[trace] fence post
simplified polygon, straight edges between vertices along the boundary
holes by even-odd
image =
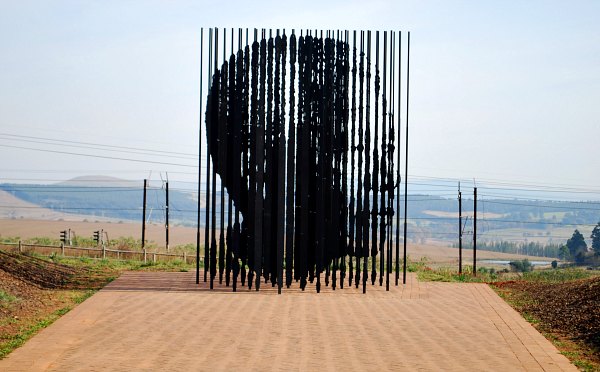
[[[185,250],[183,253],[183,258],[184,264],[187,264],[187,256]]]
[[[147,263],[147,253],[145,247],[143,250],[144,263]]]
[[[156,263],[156,253],[153,253],[153,263]]]
[[[106,257],[106,250],[104,242],[102,244],[102,254],[104,260]]]
[[[61,242],[61,254],[64,258],[65,252],[64,242]]]
[[[22,242],[23,241],[19,240],[18,245],[18,252],[21,253],[22,253]]]

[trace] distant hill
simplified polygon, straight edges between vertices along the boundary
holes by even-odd
[[[89,176],[85,176],[75,177],[75,178],[57,183],[54,185],[69,186],[96,187],[140,187],[141,183],[140,181],[134,181],[122,179],[114,177],[95,175],[91,175]]]
[[[109,177],[97,176],[87,176],[49,185],[31,184],[0,184],[0,190],[19,200],[30,204],[26,207],[31,210],[34,206],[57,213],[126,220],[141,221],[143,208],[143,184],[136,182]],[[197,200],[194,194],[171,189],[169,193],[170,212],[169,214],[170,224],[195,224],[197,205]],[[147,191],[147,221],[152,222],[164,222],[165,216],[165,190],[150,186]],[[16,209],[25,209],[25,206],[15,205]]]
[[[86,176],[50,185],[28,184],[0,184],[0,191],[6,197],[0,201],[1,218],[13,218],[18,211],[38,211],[41,218],[54,219],[75,216],[137,221],[142,220],[143,186],[142,182],[102,176]],[[588,238],[593,227],[600,219],[600,203],[532,200],[498,198],[478,200],[478,239],[483,242],[501,241],[533,242],[563,244],[576,227]],[[408,236],[411,241],[420,243],[433,242],[455,243],[458,238],[458,204],[456,199],[422,193],[408,195]],[[191,226],[195,226],[197,213],[197,194],[172,187],[169,194],[170,206],[170,223]],[[165,223],[165,191],[159,187],[149,187],[147,195],[147,218],[149,222]],[[469,233],[473,228],[473,199],[463,198],[463,210],[465,241],[470,239]],[[220,213],[220,197],[217,197],[217,209]],[[201,198],[201,208],[204,213],[204,200]],[[34,218],[31,213],[24,218]]]
[[[478,199],[478,241],[503,241],[557,243],[564,244],[576,227],[588,238],[594,225],[600,221],[600,203],[588,202],[551,201],[496,198],[498,199]],[[413,241],[457,241],[458,231],[458,200],[424,194],[422,195],[409,195],[408,212]],[[463,198],[463,227],[465,241],[471,239],[470,233],[473,229],[473,199]]]
[[[27,202],[13,195],[12,193],[0,190],[0,219],[26,219],[49,220],[62,220],[66,221],[71,220],[81,220],[85,218],[85,216],[59,212],[47,208],[41,207],[35,204]]]

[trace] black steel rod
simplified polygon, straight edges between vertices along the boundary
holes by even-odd
[[[276,120],[275,124],[278,128],[278,152],[277,156],[278,160],[277,178],[277,215],[276,238],[277,254],[276,258],[277,262],[277,281],[278,293],[281,294],[283,283],[284,242],[285,222],[285,174],[285,105],[285,58],[283,52],[283,40],[280,36],[278,31],[275,41],[276,75],[275,91],[276,99]]]
[[[372,189],[373,208],[371,211],[371,245],[371,262],[372,266],[371,279],[372,286],[375,284],[377,277],[377,265],[376,261],[378,253],[377,239],[378,221],[377,215],[379,211],[378,210],[379,176],[379,155],[378,151],[379,127],[379,107],[380,85],[379,52],[379,31],[376,31],[375,42],[375,107],[375,116],[374,114],[375,123],[373,149]],[[382,259],[381,255],[379,255],[380,263]]]
[[[292,30],[289,40],[290,48],[290,58],[289,62],[290,70],[290,84],[289,97],[290,103],[288,135],[287,160],[287,192],[286,237],[286,242],[285,246],[286,250],[285,258],[286,262],[286,287],[289,288],[292,282],[293,276],[294,236],[295,232],[294,227],[294,201],[295,195],[294,191],[295,177],[295,153],[296,149],[295,145],[296,139],[295,114],[296,103],[295,99],[296,55],[296,38],[294,34],[294,30]],[[286,48],[284,48],[283,65],[285,75]],[[283,80],[285,85],[285,77]]]
[[[265,130],[265,106],[266,82],[267,46],[263,29],[263,36],[260,43],[260,83],[259,106],[259,117],[256,130],[257,177],[256,205],[255,208],[255,242],[254,247],[255,259],[254,257],[255,289],[258,291],[260,287],[260,283],[262,272],[263,244],[263,206],[264,158]]]
[[[363,270],[363,293],[366,293],[366,285],[368,278],[369,237],[370,215],[369,217],[370,209],[371,176],[370,169],[370,144],[371,140],[370,135],[370,96],[371,74],[371,31],[367,31],[367,63],[366,82],[366,102],[365,135],[365,179],[364,183],[365,189],[363,212],[363,246],[364,254],[363,261],[364,265]],[[375,256],[370,259],[374,260]]]
[[[216,253],[217,249],[216,232],[216,179],[218,163],[218,158],[213,157],[212,176],[212,185],[211,189],[212,193],[211,197],[212,205],[211,237],[210,260],[210,289],[214,289],[214,279],[216,275]],[[218,28],[214,28],[214,63],[213,67],[216,75],[218,72]],[[217,84],[217,93],[218,91],[219,81],[214,81],[213,84]],[[218,154],[218,148],[213,153]],[[212,98],[217,100],[217,97]],[[212,147],[211,149],[211,155],[212,153]],[[212,123],[210,123],[211,127]]]
[[[392,70],[390,91],[392,98],[390,102],[390,110],[393,114],[390,118],[390,143],[391,145],[389,155],[390,162],[388,175],[389,179],[389,189],[390,193],[389,198],[389,221],[388,225],[389,229],[388,240],[389,248],[389,256],[388,260],[389,266],[388,271],[391,275],[393,268],[392,264],[393,256],[393,239],[394,229],[393,231],[394,213],[399,215],[399,211],[397,208],[394,212],[394,201],[397,196],[396,189],[396,184],[397,180],[394,177],[394,169],[400,165],[394,165],[394,151],[399,151],[399,146],[397,149],[395,142],[396,137],[395,136],[395,117],[399,115],[399,113],[395,112],[396,94],[395,82],[396,70],[396,32],[392,32],[393,36],[391,40],[392,49],[391,62]]]
[[[226,55],[226,27],[223,30],[223,55],[221,79],[221,111],[219,114],[219,169],[223,169],[227,167],[227,125],[226,121],[228,117],[227,110],[226,102],[228,81],[228,71]],[[221,172],[220,177],[220,226],[218,262],[219,272],[219,284],[223,283],[223,278],[225,259],[225,190],[224,185],[226,181],[226,172]]]
[[[396,260],[395,269],[395,285],[399,286],[400,260],[400,214],[400,204],[401,170],[401,144],[401,94],[402,90],[401,83],[401,75],[402,77],[401,65],[402,55],[401,50],[402,34],[399,30],[398,45],[398,85],[397,89],[398,99],[398,104],[396,116],[398,146],[397,146],[396,187],[396,243],[395,262]]]
[[[389,90],[387,94],[389,108],[387,106],[388,114],[388,132],[389,136],[388,143],[383,142],[386,150],[387,158],[383,157],[386,161],[386,177],[384,181],[385,188],[384,189],[387,193],[386,205],[381,216],[382,220],[385,220],[385,242],[386,264],[385,268],[386,276],[386,291],[389,291],[389,279],[391,267],[391,237],[390,233],[391,229],[391,205],[393,197],[393,136],[393,129],[392,125],[393,119],[393,83],[394,79],[393,75],[394,41],[394,33],[390,31],[389,44],[389,73],[388,78],[384,80]]]
[[[407,193],[408,163],[408,153],[409,149],[408,145],[409,135],[409,79],[410,75],[409,71],[410,65],[410,32],[408,32],[407,39],[407,67],[406,110],[406,129],[405,162],[405,175],[404,182],[405,180],[404,201],[404,230],[403,271],[403,284],[406,284],[407,254],[407,201],[408,197]]]
[[[356,31],[353,31],[352,73],[351,112],[351,130],[350,135],[351,139],[350,143],[351,159],[350,197],[349,218],[349,276],[349,286],[352,286],[353,276],[353,263],[354,257],[358,257],[356,253],[354,240],[355,234],[355,223],[356,219],[355,210],[355,163],[356,143],[355,139],[356,133],[356,80],[357,66]]]
[[[255,250],[256,236],[256,223],[255,219],[257,215],[256,207],[258,203],[256,196],[258,183],[256,179],[257,175],[257,170],[255,165],[258,165],[257,158],[257,148],[258,126],[260,114],[259,105],[259,75],[260,55],[258,39],[258,30],[254,28],[254,42],[252,43],[251,76],[250,117],[248,129],[249,149],[249,157],[248,182],[249,186],[248,195],[248,205],[247,248],[247,256],[249,271],[247,281],[249,289],[252,289],[254,272],[256,265],[254,261],[256,256]]]
[[[348,198],[348,174],[349,126],[349,91],[350,65],[349,36],[349,32],[345,30],[343,43],[339,40],[341,46],[340,51],[344,54],[340,57],[342,72],[344,77],[340,84],[340,90],[339,94],[343,97],[342,108],[343,113],[342,122],[342,137],[340,141],[341,150],[342,172],[342,198],[343,202],[342,207],[342,215],[340,220],[341,228],[340,235],[338,235],[338,242],[341,258],[340,288],[343,289],[346,272],[346,255],[348,255],[348,221],[349,217]]]
[[[231,255],[227,258],[229,259],[230,269],[233,271],[232,288],[233,293],[237,291],[237,281],[240,270],[240,232],[241,228],[239,220],[240,206],[242,204],[241,189],[241,182],[247,188],[247,184],[245,178],[247,172],[242,169],[242,161],[247,164],[243,159],[243,154],[245,150],[242,146],[246,139],[244,133],[245,116],[248,112],[246,101],[247,94],[245,95],[243,90],[246,89],[245,72],[244,66],[245,60],[244,51],[242,47],[242,29],[238,28],[238,43],[237,58],[235,61],[235,75],[236,83],[234,91],[235,98],[233,108],[233,142],[232,146],[233,158],[233,193],[235,198],[234,203],[234,218],[233,227],[231,233]]]
[[[196,284],[199,284],[200,280],[200,263],[199,265],[200,257],[200,231],[201,209],[201,195],[202,151],[202,120],[203,114],[202,110],[203,92],[203,79],[202,75],[203,69],[203,28],[201,28],[200,37],[200,81],[199,124],[199,144],[198,167],[198,177],[197,200],[197,218],[196,241]]]
[[[363,158],[364,146],[363,135],[364,99],[363,95],[364,75],[364,31],[360,31],[360,51],[359,74],[359,115],[358,138],[358,144],[357,148],[358,154],[358,172],[357,195],[356,220],[356,238],[355,242],[356,246],[355,250],[357,259],[355,283],[356,288],[358,288],[361,278],[361,258],[364,257],[363,244],[363,222],[364,218],[363,213],[363,202],[362,198],[363,188]]]
[[[387,177],[387,132],[387,97],[386,93],[387,87],[387,31],[384,31],[383,40],[383,78],[382,101],[382,121],[381,130],[382,134],[381,143],[381,158],[380,165],[381,181],[379,190],[380,198],[380,209],[379,213],[380,225],[379,249],[380,259],[380,275],[379,279],[380,285],[382,287],[384,274],[386,270],[387,254],[385,250],[386,238],[386,194],[385,196]]]
[[[205,229],[204,252],[204,278],[204,282],[207,282],[207,276],[210,265],[210,231],[211,187],[211,174],[210,145],[210,135],[208,122],[206,119],[205,123],[206,127],[207,139],[206,175],[205,206],[205,224],[204,229]],[[213,71],[212,68],[212,55],[213,29],[210,28],[208,38],[209,44],[208,67],[208,81],[209,85],[208,90],[211,91],[212,82],[212,78],[210,78]],[[197,197],[200,198],[200,193]]]

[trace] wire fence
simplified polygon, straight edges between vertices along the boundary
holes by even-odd
[[[65,257],[86,257],[94,259],[103,259],[132,260],[157,263],[162,262],[170,262],[180,260],[187,264],[195,264],[196,260],[195,255],[186,252],[180,253],[172,253],[156,252],[145,250],[138,251],[132,250],[121,250],[103,246],[93,247],[83,247],[64,245],[65,244],[57,245],[26,244],[20,241],[17,243],[0,243],[0,249],[7,251],[22,253],[35,253],[44,256],[49,256],[59,254]],[[204,262],[201,255],[200,263]]]

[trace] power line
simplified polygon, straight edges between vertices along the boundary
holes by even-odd
[[[579,223],[575,224],[571,223],[553,222],[531,221],[527,221],[505,220],[492,220],[486,219],[488,220],[483,220],[493,223],[508,223],[531,224],[549,225],[564,226],[584,226],[593,227],[597,225],[595,224],[591,224]]]
[[[557,206],[537,205],[518,203],[503,202],[490,200],[486,200],[486,203],[495,204],[507,205],[524,206],[538,208],[560,209],[566,209],[585,210],[589,210],[600,211],[600,208],[587,208],[577,207]],[[589,203],[592,204],[598,204],[596,203]]]
[[[13,137],[12,140],[17,140],[26,141],[19,138],[27,139],[31,139],[47,141],[51,141],[59,143],[65,143],[83,145],[88,145],[96,147],[100,147],[116,149],[120,149],[128,151],[134,150],[135,151],[141,151],[153,153],[169,154],[174,155],[181,155],[189,157],[197,158],[198,154],[186,153],[170,151],[158,150],[153,149],[124,146],[107,145],[103,144],[87,142],[78,141],[64,140],[49,138],[32,136],[18,135],[6,133],[0,133],[0,136],[6,136]],[[47,143],[50,144],[56,144],[54,143]]]
[[[4,144],[0,144],[0,146],[4,147],[36,151],[54,153],[80,156],[105,159],[116,160],[128,161],[142,163],[177,166],[193,168],[198,168],[198,165],[192,165],[176,163],[162,162],[136,159],[117,157],[98,155],[86,154],[55,150],[42,149],[19,146],[8,145]]]
[[[518,194],[510,194],[488,193],[483,193],[482,196],[490,197],[495,199],[508,200],[517,200],[543,202],[554,202],[559,201],[577,203],[579,202],[584,203],[600,204],[600,202],[591,201],[585,200],[587,201],[581,201],[581,199],[571,200],[566,200],[567,196],[561,196],[562,200],[557,200],[556,198],[546,197],[547,198],[537,196]],[[489,200],[488,198],[484,200]]]
[[[538,184],[525,181],[515,181],[515,182],[503,180],[489,179],[484,179],[478,178],[479,185],[500,185],[520,187],[512,190],[523,190],[528,187],[533,188],[539,188],[537,189],[531,189],[531,191],[541,191],[538,189],[551,189],[567,191],[572,190],[580,190],[600,193],[600,189],[593,189],[593,191],[589,188],[594,186],[586,185],[579,185],[557,184],[555,183],[551,186],[542,184]],[[458,181],[464,182],[465,181],[468,183],[473,181],[470,179],[448,178],[431,176],[417,175],[411,175],[411,178],[434,180],[439,180],[443,182],[447,182],[453,185]],[[498,188],[503,189],[511,190],[511,188]],[[482,188],[488,188],[490,187],[482,186]]]
[[[151,150],[133,151],[129,149],[124,149],[102,148],[102,146],[112,147],[114,146],[102,145],[80,145],[68,143],[68,148],[81,148],[85,149],[106,151],[115,152],[134,154],[145,155],[158,156],[171,158],[186,159],[190,159],[197,158],[197,155],[188,155],[184,156],[176,155],[172,155],[166,152],[156,150],[156,151]],[[61,143],[54,143],[46,141],[31,140],[25,139],[19,139],[3,137],[0,134],[0,139],[30,143],[33,143],[47,145],[61,145]],[[71,141],[64,141],[67,142],[73,142]],[[161,154],[157,153],[161,152]]]

